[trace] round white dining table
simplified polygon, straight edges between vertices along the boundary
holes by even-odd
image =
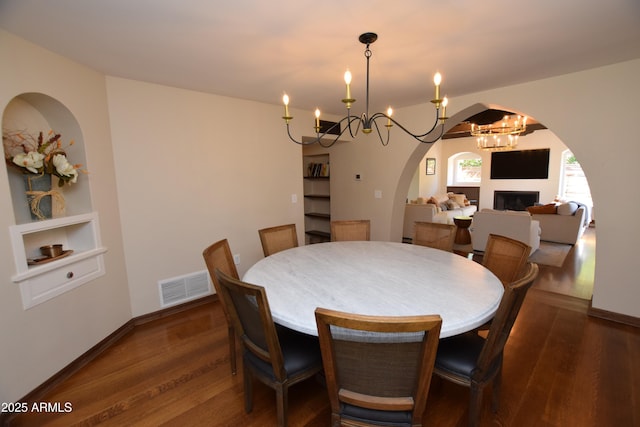
[[[348,241],[321,243],[297,247],[276,253],[259,261],[244,274],[243,281],[265,287],[274,322],[309,335],[317,335],[315,308],[320,307],[346,312],[369,315],[392,316],[439,314],[443,320],[440,337],[444,338],[472,330],[492,318],[499,305],[504,288],[497,277],[483,266],[467,258],[445,251],[411,244],[375,241]]]

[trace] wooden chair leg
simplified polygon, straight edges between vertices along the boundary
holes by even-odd
[[[243,371],[245,406],[245,412],[249,414],[252,410],[252,406],[253,380],[250,370],[247,366],[246,361],[243,361]]]
[[[494,413],[497,413],[499,408],[499,404],[502,374],[502,367],[500,367],[493,381],[492,388],[492,409]]]
[[[236,376],[237,370],[236,355],[235,332],[233,327],[229,325],[228,330],[229,347],[231,374]]]
[[[469,420],[469,427],[478,427],[480,419],[483,389],[481,386],[472,382],[470,390]]]
[[[288,388],[278,383],[275,388],[276,394],[277,416],[278,427],[287,427],[288,396]]]
[[[332,413],[331,422],[331,427],[340,427],[341,425],[341,420],[339,415],[334,413]]]

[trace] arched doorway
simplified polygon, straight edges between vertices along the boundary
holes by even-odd
[[[491,152],[478,150],[475,143],[475,138],[470,137],[443,139],[430,146],[418,146],[413,155],[406,164],[407,174],[414,178],[423,167],[424,158],[435,158],[438,165],[438,177],[424,177],[421,171],[420,179],[429,179],[436,183],[428,193],[415,195],[427,200],[431,195],[440,194],[446,191],[448,186],[455,186],[455,179],[456,159],[461,159],[466,156],[461,153],[473,153],[481,158],[483,166],[480,187],[479,209],[488,208],[493,208],[494,192],[500,190],[520,190],[524,191],[534,189],[540,192],[539,203],[545,204],[560,200],[562,195],[563,181],[566,177],[564,164],[567,160],[567,154],[570,150],[555,133],[541,125],[536,131],[521,138],[517,150],[523,150],[541,148],[550,148],[551,156],[549,167],[549,177],[545,180],[491,180],[490,175]],[[477,113],[478,109],[496,108],[505,109],[501,107],[476,104],[460,112],[450,119],[449,130],[454,129],[469,117]],[[417,186],[408,180],[403,189],[399,188],[399,194],[406,194],[409,189]],[[589,245],[595,246],[595,230],[590,229],[589,233],[593,238]],[[574,252],[581,251],[580,246],[576,245]],[[404,201],[400,204],[400,210],[404,211]],[[593,278],[593,268],[590,268],[589,276]],[[403,212],[399,221],[403,223]]]

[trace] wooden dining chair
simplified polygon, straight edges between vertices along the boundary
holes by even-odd
[[[530,255],[531,247],[525,243],[508,237],[494,234],[490,234],[488,238],[486,248],[482,258],[482,265],[496,275],[505,286],[519,278]]]
[[[538,266],[534,263],[528,263],[523,277],[507,285],[496,313],[485,339],[474,331],[441,340],[436,358],[434,372],[438,376],[444,379],[470,388],[469,421],[470,427],[479,425],[483,392],[486,386],[492,385],[492,408],[494,412],[498,411],[504,348],[528,290],[538,274]]]
[[[370,241],[370,220],[335,220],[330,222],[331,241]]]
[[[456,232],[456,225],[418,221],[417,220],[414,224],[413,238],[412,243],[418,245],[430,247],[443,250],[450,252],[453,252],[454,241]]]
[[[243,282],[224,273],[219,269],[215,269],[215,275],[220,285],[221,293],[229,312],[236,334],[239,338],[243,348],[243,378],[246,414],[251,412],[253,400],[252,385],[254,378],[276,390],[277,426],[287,426],[288,388],[314,375],[322,370],[322,360],[317,338],[276,325],[273,321],[265,289],[259,286]]]
[[[264,228],[259,230],[259,234],[263,250],[264,256],[268,256],[278,252],[298,246],[297,232],[295,224],[288,224],[279,226]]]
[[[332,411],[331,426],[377,426],[386,425],[421,426],[432,375],[442,321],[439,315],[426,315],[401,317],[369,316],[339,312],[318,307],[315,312],[328,393]]]
[[[235,375],[237,371],[236,356],[235,332],[224,301],[221,295],[220,286],[215,274],[215,270],[219,269],[229,276],[238,279],[239,277],[227,238],[212,244],[203,251],[203,256],[211,279],[226,318],[228,328],[229,356],[231,371],[232,375]]]

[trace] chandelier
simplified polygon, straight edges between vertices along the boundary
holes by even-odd
[[[351,114],[351,106],[357,101],[352,98],[350,86],[352,75],[348,69],[344,75],[346,86],[346,96],[342,101],[347,109],[347,115],[337,122],[333,123],[326,130],[320,127],[320,111],[315,109],[315,124],[313,128],[316,134],[316,139],[306,138],[302,141],[298,141],[290,133],[290,122],[293,118],[289,112],[289,98],[287,94],[283,94],[283,100],[285,112],[283,118],[286,124],[288,136],[294,142],[301,145],[317,143],[324,147],[331,147],[348,130],[352,139],[356,136],[361,126],[363,134],[370,134],[375,130],[382,145],[386,146],[389,142],[391,128],[394,124],[410,136],[422,143],[432,143],[441,138],[444,132],[444,122],[447,118],[446,114],[447,98],[440,98],[440,85],[442,78],[439,72],[434,75],[435,97],[431,102],[435,107],[435,120],[430,130],[420,134],[413,133],[396,121],[392,116],[392,107],[388,108],[386,113],[379,112],[369,115],[369,64],[372,53],[369,46],[377,40],[377,34],[369,32],[359,35],[359,41],[366,45],[364,53],[366,60],[366,91],[365,112],[359,117]],[[386,127],[386,139],[383,135],[384,130],[382,126]],[[334,139],[325,139],[328,135]],[[385,123],[383,124],[379,123],[379,119]]]
[[[477,137],[477,148],[482,150],[493,151],[499,151],[510,150],[516,147],[518,143],[518,138],[520,134],[526,130],[526,124],[527,118],[519,115],[515,116],[505,115],[502,121],[497,124],[478,125],[471,123],[470,135]]]

